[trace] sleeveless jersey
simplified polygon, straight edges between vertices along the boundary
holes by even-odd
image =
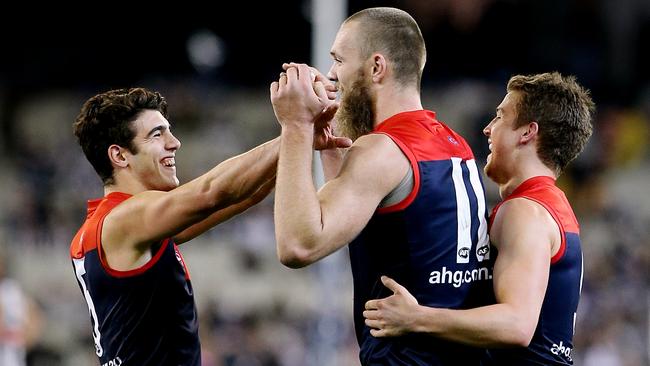
[[[405,199],[391,206],[379,208],[364,229],[349,246],[354,286],[354,311],[356,336],[360,346],[360,360],[363,365],[459,365],[477,364],[484,350],[447,342],[430,336],[412,334],[395,338],[376,338],[370,335],[362,314],[366,301],[385,297],[392,294],[381,282],[380,275],[388,275],[407,288],[421,305],[440,308],[463,309],[482,305],[492,299],[492,264],[490,260],[487,216],[484,189],[471,149],[462,137],[437,120],[434,112],[421,110],[398,114],[384,121],[372,132],[384,134],[391,138],[409,160],[414,176],[414,187]]]
[[[169,238],[152,247],[152,259],[140,268],[128,271],[119,271],[109,268],[103,255],[101,245],[101,232],[104,219],[113,208],[131,196],[115,192],[101,199],[88,201],[87,219],[71,242],[70,253],[75,274],[89,310],[96,353],[102,365],[112,366],[127,365],[176,366],[183,365],[200,366],[200,349],[197,316],[189,274],[176,244]]]
[[[559,228],[561,236],[561,247],[551,260],[548,284],[537,327],[531,342],[527,348],[496,349],[488,351],[488,360],[485,364],[496,365],[572,365],[573,336],[577,309],[582,286],[583,270],[582,253],[580,243],[578,222],[564,193],[556,186],[553,177],[539,176],[526,180],[505,199],[494,208],[491,217],[492,221],[503,202],[516,198],[523,198],[531,200],[543,206],[551,215]]]

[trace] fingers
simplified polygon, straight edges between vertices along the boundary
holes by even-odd
[[[325,86],[322,82],[318,81],[313,84],[314,93],[315,92],[317,96],[323,100],[327,100],[330,99],[327,91],[326,90]]]
[[[279,84],[277,81],[275,81],[271,83],[270,88],[271,96],[273,97],[278,92]]]
[[[364,322],[365,322],[366,327],[367,325],[370,329],[370,334],[375,337],[386,337],[391,335],[391,332],[387,329],[382,329],[382,326],[379,320],[375,320],[366,318]]]
[[[295,80],[298,80],[298,69],[295,67],[288,67],[290,68],[286,69],[284,73],[280,73],[282,77],[282,74],[286,74],[287,78],[287,83],[292,82]]]
[[[334,140],[335,144],[337,148],[347,148],[351,147],[353,142],[350,138],[344,137],[335,137]]]
[[[338,103],[335,103],[328,105],[323,111],[322,115],[320,119],[326,121],[331,121],[334,117],[339,107]]]
[[[286,73],[285,72],[281,72],[279,78],[278,83],[279,81],[280,86],[286,86],[287,82],[288,82],[288,78]]]
[[[378,309],[378,305],[380,301],[381,300],[370,300],[366,302],[365,307],[366,310],[376,310]]]
[[[372,329],[371,328],[370,333],[373,337],[375,337],[379,338],[388,336],[388,333],[387,335],[386,331],[378,329]]]
[[[396,294],[401,292],[406,289],[388,276],[381,276],[381,280],[385,287],[386,287],[392,291]]]

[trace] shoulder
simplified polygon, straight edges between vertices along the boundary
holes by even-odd
[[[372,133],[361,137],[357,139],[346,155],[349,155],[350,162],[355,163],[355,165],[363,165],[363,170],[374,169],[381,169],[382,174],[390,174],[389,172],[396,171],[401,179],[410,165],[408,158],[399,146],[390,136],[380,133]]]
[[[521,238],[531,235],[537,236],[539,238],[553,238],[558,231],[558,227],[556,222],[546,208],[536,201],[522,197],[517,197],[506,201],[501,204],[496,212],[490,235],[494,244],[498,246],[502,242],[509,238]]]
[[[345,156],[339,177],[343,181],[349,180],[359,187],[365,187],[369,189],[375,188],[379,194],[386,194],[398,185],[408,171],[410,164],[408,159],[392,139],[388,135],[372,133],[374,134],[365,135],[357,139],[347,152]]]

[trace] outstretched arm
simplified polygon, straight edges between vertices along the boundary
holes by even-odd
[[[268,196],[275,186],[275,177],[265,183],[254,193],[249,197],[238,203],[217,211],[209,216],[205,219],[189,227],[174,237],[174,241],[178,244],[186,242],[209,230],[215,226],[245,211],[258,203]]]
[[[442,338],[471,345],[485,347],[528,346],[536,328],[547,285],[553,244],[560,240],[558,227],[546,210],[536,203],[525,199],[514,199],[502,205],[492,226],[491,238],[499,250],[493,275],[496,304],[472,309],[461,310],[434,308],[419,305],[416,300],[406,289],[387,277],[381,278],[384,285],[393,291],[393,295],[383,299],[367,301],[364,313],[366,325],[372,328],[370,333],[376,337],[396,336],[411,332],[427,333]]]
[[[147,191],[137,194],[115,207],[105,218],[102,230],[102,246],[110,266],[115,269],[126,270],[141,265],[150,245],[165,238],[176,236],[182,242],[188,240],[224,220],[245,209],[252,203],[261,199],[256,193],[261,193],[260,188],[275,176],[280,140],[276,138],[249,151],[224,161],[203,175],[168,192],[160,191]]]

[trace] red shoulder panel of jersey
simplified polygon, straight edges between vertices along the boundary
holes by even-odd
[[[140,267],[132,270],[123,271],[112,269],[108,265],[101,249],[101,231],[104,219],[113,208],[130,197],[131,195],[119,192],[113,192],[100,199],[89,200],[86,220],[73,239],[70,248],[70,254],[72,258],[81,258],[88,252],[92,250],[97,250],[99,259],[104,270],[109,274],[115,277],[127,277],[136,275],[144,272],[156,263],[163,253],[167,245],[174,245],[170,239],[166,239],[162,242],[160,247],[149,261]]]
[[[418,110],[407,112],[399,113],[387,119],[376,127],[375,132],[388,134],[394,138],[402,141],[411,147],[413,154],[418,161],[446,160],[452,157],[457,157],[465,160],[474,159],[473,154],[467,142],[458,134],[443,123],[437,120],[435,112],[424,110]]]
[[[551,259],[551,263],[555,263],[563,256],[566,249],[566,233],[569,232],[579,234],[579,225],[571,207],[564,193],[555,185],[555,181],[552,177],[544,176],[539,176],[528,179],[521,184],[502,202],[495,207],[490,218],[490,228],[498,208],[504,202],[511,199],[520,197],[532,200],[543,206],[556,222],[560,230],[561,240],[561,244],[559,250]]]
[[[86,252],[97,248],[98,243],[100,242],[101,228],[104,218],[115,206],[132,196],[127,194],[119,192],[113,192],[102,198],[88,201],[86,220],[76,234],[71,243],[70,250],[70,254],[72,258],[82,258]]]
[[[553,178],[546,176],[540,176],[531,178],[522,183],[508,198],[523,197],[527,197],[533,199],[543,205],[551,214],[555,218],[565,231],[579,234],[579,224],[569,203],[564,193],[556,186]]]

